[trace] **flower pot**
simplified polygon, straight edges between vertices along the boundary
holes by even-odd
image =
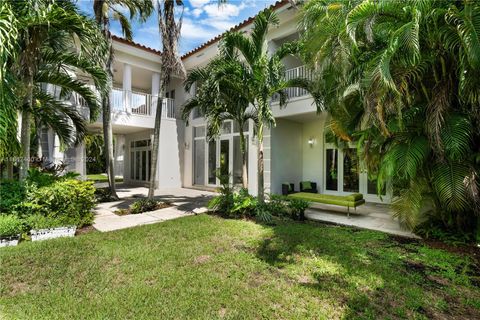
[[[0,237],[0,247],[16,246],[18,244],[20,237],[19,233],[18,235],[11,236],[5,237]]]
[[[73,237],[75,234],[76,230],[76,226],[64,226],[66,227],[61,227],[44,229],[40,229],[34,230],[33,228],[30,232],[32,241],[37,241],[50,239],[64,237]]]

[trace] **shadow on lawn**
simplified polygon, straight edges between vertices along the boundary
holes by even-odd
[[[449,284],[440,287],[432,282],[428,275],[410,268],[406,260],[422,258],[409,251],[404,246],[385,234],[352,228],[307,223],[297,224],[280,224],[271,228],[271,234],[261,242],[256,252],[258,258],[266,262],[288,277],[289,282],[295,282],[300,286],[313,290],[318,296],[326,299],[345,309],[344,318],[376,318],[419,317],[436,318],[459,313],[464,315],[473,311],[466,308],[458,308],[459,300],[442,292]],[[444,310],[435,309],[431,300],[426,301],[427,297],[449,301],[453,304]]]

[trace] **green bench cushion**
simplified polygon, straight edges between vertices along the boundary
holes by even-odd
[[[333,195],[308,193],[305,192],[295,193],[288,196],[312,202],[342,206],[349,207],[356,207],[365,203],[365,200],[363,199],[363,195],[358,193],[345,196]]]

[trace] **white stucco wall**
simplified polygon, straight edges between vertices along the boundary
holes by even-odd
[[[281,194],[281,187],[282,183],[294,183],[297,192],[299,183],[302,179],[302,157],[302,147],[305,141],[303,141],[302,128],[302,124],[292,121],[284,119],[276,119],[277,124],[276,127],[272,129],[271,144],[271,153],[272,157],[271,162],[271,191],[275,194]]]
[[[183,135],[179,136],[179,130],[183,125],[182,121],[178,121],[170,119],[162,119],[160,137],[159,159],[158,164],[157,174],[158,187],[182,187],[181,170],[181,153],[183,153]]]
[[[302,124],[302,141],[303,157],[302,161],[303,165],[302,176],[302,180],[309,180],[317,183],[317,187],[320,193],[323,189],[323,172],[324,150],[324,137],[325,115],[322,114],[312,121]],[[311,147],[308,143],[308,140],[313,137],[314,143]]]

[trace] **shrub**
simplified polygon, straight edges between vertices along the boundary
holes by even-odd
[[[158,201],[149,199],[142,199],[133,203],[130,208],[130,212],[131,214],[135,214],[156,210],[157,207],[159,203]]]
[[[25,219],[25,224],[27,225],[28,229],[46,229],[69,225],[67,224],[62,223],[61,219],[56,219],[52,217],[39,214],[32,214],[34,215],[27,216]]]
[[[138,200],[131,205],[128,209],[119,209],[115,211],[115,214],[119,215],[136,214],[152,211],[168,207],[170,206],[170,204],[166,202],[156,201],[158,200],[140,199],[142,200]]]
[[[95,191],[95,195],[97,202],[101,202],[99,203],[106,202],[110,202],[119,200],[111,196],[110,188],[108,187],[104,187],[106,188],[97,188]]]
[[[0,215],[0,237],[5,237],[14,236],[22,233],[24,227],[23,223],[21,219],[14,215]]]
[[[290,217],[295,220],[299,220],[301,221],[305,220],[305,211],[309,206],[309,202],[301,199],[291,198],[287,198],[288,200],[288,208],[290,212]]]
[[[24,200],[25,196],[25,185],[17,181],[2,181],[0,184],[0,213],[8,214],[12,213],[14,206],[18,204]]]
[[[248,189],[242,188],[237,192],[233,192],[233,200],[232,207],[230,212],[236,216],[252,216],[258,204],[257,198],[253,196],[248,193]]]
[[[234,193],[232,188],[229,183],[229,175],[220,175],[218,170],[216,176],[220,180],[221,186],[217,191],[221,194],[208,202],[208,208],[214,211],[219,213],[223,216],[227,217],[232,214],[232,210],[234,206]]]
[[[67,179],[65,180],[59,180],[47,186],[39,187],[35,184],[27,185],[25,200],[15,207],[16,212],[23,217],[34,215],[40,215],[57,220],[59,224],[66,225],[75,225],[79,227],[93,223],[93,215],[92,210],[96,203],[94,194],[95,190],[92,182],[85,181],[81,181],[74,179]]]

